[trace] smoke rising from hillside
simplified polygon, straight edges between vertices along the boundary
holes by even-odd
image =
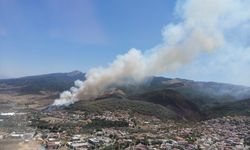
[[[176,12],[180,21],[176,23],[175,22],[171,23],[164,27],[162,31],[163,41],[162,43],[150,49],[143,52],[134,48],[130,49],[126,54],[120,55],[107,67],[94,68],[88,71],[86,75],[86,80],[83,82],[77,81],[70,91],[66,91],[61,94],[59,99],[55,100],[54,105],[68,105],[76,101],[81,100],[94,98],[103,93],[105,89],[115,84],[122,85],[131,82],[142,82],[146,77],[176,70],[184,65],[193,61],[201,52],[212,53],[217,50],[225,47],[225,45],[235,47],[230,40],[227,39],[228,32],[232,30],[237,30],[248,23],[250,19],[250,9],[249,11],[250,2],[246,0],[190,0],[186,1],[177,1]]]

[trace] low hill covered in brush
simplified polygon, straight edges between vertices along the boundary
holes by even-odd
[[[70,109],[85,110],[92,112],[99,112],[107,110],[115,111],[120,110],[128,110],[137,113],[156,116],[160,118],[180,118],[198,120],[204,119],[208,116],[218,116],[239,114],[248,115],[249,109],[250,88],[244,86],[221,83],[209,82],[199,82],[190,80],[175,78],[155,77],[151,77],[143,83],[137,84],[132,84],[124,86],[118,86],[114,87],[121,94],[115,93],[112,95],[103,95],[94,100],[86,101],[80,101],[70,107]],[[43,91],[54,92],[58,93],[68,89],[73,85],[75,80],[85,80],[85,74],[78,71],[67,73],[58,73],[10,79],[0,79],[0,93],[17,93],[22,95],[31,94],[41,94]]]
[[[130,113],[130,114],[134,114],[136,113],[144,115],[154,116],[161,119],[165,120],[170,119],[181,119],[181,116],[180,116],[170,109],[165,107],[161,105],[148,102],[133,100],[117,98],[115,98],[109,97],[111,98],[107,98],[93,101],[81,101],[77,102],[66,109],[75,111],[77,110],[84,111],[90,113],[102,113],[105,111],[109,111],[113,112],[120,111],[126,111]]]
[[[207,111],[207,115],[208,113],[210,118],[226,116],[233,116],[237,115],[250,116],[250,99],[246,99],[244,100],[243,100],[235,102],[230,102],[223,104],[219,105],[208,110]]]

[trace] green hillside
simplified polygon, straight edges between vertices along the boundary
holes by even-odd
[[[160,90],[152,90],[152,91],[134,95],[129,97],[131,99],[135,99],[143,101],[151,102],[152,103],[161,105],[165,107],[186,118],[193,120],[199,120],[204,118],[205,117],[204,115],[195,104],[190,101],[184,96],[180,93],[174,90],[170,89],[164,89]]]
[[[218,105],[220,106],[213,107],[207,110],[207,113],[211,118],[214,117],[228,116],[241,115],[250,116],[250,99],[247,99],[243,100],[235,102],[231,102],[224,104]]]
[[[133,100],[114,98],[106,98],[108,99],[104,99],[95,101],[81,101],[77,102],[67,109],[72,110],[79,110],[88,112],[93,113],[101,113],[105,111],[109,111],[113,112],[118,111],[127,111],[133,114],[136,113],[153,116],[157,117],[163,120],[172,119],[176,119],[180,118],[179,115],[167,108],[161,105],[151,103],[147,102]]]

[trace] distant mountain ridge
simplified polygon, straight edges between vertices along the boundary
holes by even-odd
[[[55,73],[42,75],[32,76],[10,79],[1,79],[0,82],[0,91],[12,90],[16,92],[20,92],[22,94],[33,94],[38,93],[42,91],[46,91],[61,92],[68,89],[72,86],[74,85],[74,81],[77,80],[85,80],[85,74],[79,71],[72,71],[74,72],[64,73]]]
[[[224,83],[208,82],[198,82],[191,80],[181,79],[175,78],[177,79],[173,79],[161,77],[154,77],[151,82],[150,87],[152,89],[156,88],[158,89],[165,88],[172,89],[179,92],[185,96],[186,98],[200,106],[205,107],[212,105],[216,105],[220,103],[236,101],[244,99],[250,98],[250,87],[243,86]]]
[[[167,89],[171,89],[177,91],[185,96],[193,102],[204,106],[210,103],[217,103],[218,101],[225,102],[232,101],[250,98],[250,87],[243,86],[230,84],[211,82],[198,82],[191,80],[182,79],[176,78],[173,79],[164,77],[153,77],[144,84],[135,85],[131,85],[124,87],[118,87],[123,89],[129,93],[143,93],[147,91]],[[39,93],[41,91],[52,91],[61,92],[68,89],[74,85],[74,80],[85,80],[85,73],[78,71],[73,71],[68,73],[56,73],[41,75],[24,77],[11,79],[0,79],[0,91],[11,90],[19,92],[23,94],[35,93]]]
[[[222,83],[210,82],[198,82],[190,80],[175,78],[174,79],[162,77],[151,77],[144,83],[131,85],[119,86],[115,87],[119,93],[103,95],[94,100],[91,100],[87,103],[81,101],[76,103],[72,108],[91,110],[97,109],[98,110],[114,110],[114,108],[121,109],[120,106],[114,106],[117,105],[124,105],[124,108],[135,111],[137,107],[141,109],[137,112],[163,117],[169,114],[178,118],[182,117],[187,119],[200,120],[206,117],[206,115],[213,116],[222,116],[226,114],[234,115],[241,114],[248,114],[249,110],[247,106],[249,106],[250,91],[250,87]],[[79,71],[75,71],[67,73],[57,73],[26,77],[11,79],[0,79],[0,93],[9,92],[16,92],[20,94],[40,94],[44,91],[54,92],[58,93],[68,89],[73,85],[75,80],[85,80],[85,74]],[[160,111],[152,112],[155,109],[160,109]],[[215,115],[214,111],[219,115]],[[152,109],[150,106],[152,103]],[[162,113],[165,115],[160,115]]]

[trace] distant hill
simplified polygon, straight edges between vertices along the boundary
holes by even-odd
[[[79,79],[80,80],[85,80],[85,74],[79,71],[72,71],[74,72],[64,73],[57,73],[42,75],[24,77],[20,78],[10,79],[1,79],[0,82],[0,91],[13,91],[18,92],[21,94],[36,94],[42,92],[40,91],[60,92],[61,92],[68,89],[72,86],[74,85],[74,81]]]
[[[221,115],[234,114],[245,114],[249,115],[249,110],[250,88],[244,86],[221,83],[209,82],[199,82],[190,80],[175,78],[155,77],[151,77],[143,83],[123,86],[116,86],[117,91],[120,91],[120,95],[105,95],[98,97],[98,99],[90,101],[86,103],[82,101],[77,102],[79,105],[74,105],[71,107],[76,109],[97,111],[102,110],[119,110],[126,109],[142,113],[154,115],[165,118],[172,116],[173,118],[182,117],[188,119],[198,120],[203,119],[207,116],[216,116],[215,114]],[[85,74],[79,71],[74,71],[69,73],[58,73],[34,76],[25,77],[13,79],[4,79],[0,80],[0,93],[11,93],[15,92],[21,94],[39,94],[44,92],[54,92],[58,93],[68,89],[73,85],[75,80],[85,80]]]
[[[239,100],[243,99],[250,98],[250,87],[222,83],[208,82],[198,82],[190,80],[175,78],[174,79],[162,77],[153,77],[148,79],[145,83],[136,85],[131,85],[124,87],[117,87],[121,88],[130,94],[134,94],[143,93],[149,91],[159,90],[164,89],[171,89],[177,91],[183,95],[189,100],[199,105],[205,106],[207,105],[214,104],[216,105],[221,102],[225,102]],[[15,91],[20,92],[24,94],[34,93],[38,93],[41,91],[55,91],[60,92],[68,89],[73,85],[75,80],[85,80],[85,74],[79,71],[75,71],[67,73],[57,73],[41,75],[10,79],[0,79],[0,91]]]
[[[154,77],[150,83],[149,89],[157,89],[166,88],[171,89],[177,91],[186,97],[189,101],[193,102],[201,107],[205,108],[206,107],[215,106],[221,103],[236,101],[248,98],[250,98],[250,87],[243,86],[239,85],[235,85],[222,83],[210,82],[200,82],[189,80],[175,78],[177,79],[172,79],[161,77]]]

